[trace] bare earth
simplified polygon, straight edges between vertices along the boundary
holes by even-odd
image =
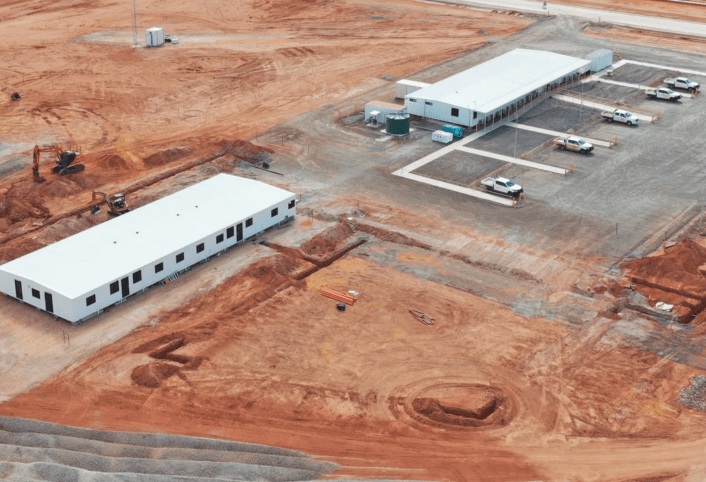
[[[697,278],[706,259],[706,250],[686,244],[654,253],[662,258],[624,267],[626,277],[605,275],[606,258],[579,254],[580,239],[556,253],[545,245],[531,247],[475,224],[471,208],[461,223],[421,198],[384,202],[396,194],[392,185],[378,199],[321,181],[348,172],[331,161],[331,173],[320,167],[341,148],[321,140],[310,157],[287,146],[289,131],[272,129],[315,109],[350,99],[343,114],[360,112],[356,97],[525,29],[533,19],[426,2],[357,0],[331,2],[254,0],[239,2],[139,2],[139,41],[146,26],[161,25],[181,41],[158,49],[132,48],[130,4],[19,1],[0,7],[3,108],[0,112],[0,260],[13,259],[107,219],[73,214],[89,203],[91,190],[130,190],[134,208],[220,171],[246,175],[303,193],[296,221],[192,270],[170,286],[152,289],[80,326],[68,326],[7,297],[0,298],[0,410],[2,414],[95,428],[194,435],[273,445],[303,451],[342,467],[328,478],[352,477],[452,481],[528,481],[532,480],[697,482],[706,474],[705,414],[676,402],[681,391],[700,370],[706,326],[698,316],[689,334],[625,308],[636,292],[645,294],[651,306],[665,297],[632,279],[639,274],[659,285],[675,277],[672,270],[652,267],[677,264]],[[46,184],[33,184],[29,165],[33,144],[80,145],[87,154],[86,171],[71,177],[52,177],[49,158],[41,165]],[[622,9],[654,15],[666,9],[683,19],[703,8],[648,0],[621,4]],[[470,246],[476,251],[510,253],[527,269],[476,261],[459,247]],[[318,292],[322,287],[359,291],[359,299],[343,311]],[[261,159],[272,159],[293,175],[283,178],[242,168]],[[685,316],[700,310],[688,295],[669,298]],[[433,325],[421,324],[408,310],[419,309],[435,319]],[[373,177],[388,174],[360,159],[360,170]],[[196,166],[187,164],[227,148],[227,154]],[[544,316],[526,315],[538,305],[555,307]],[[338,115],[312,121],[328,129]],[[657,339],[677,362],[660,355]],[[570,2],[611,8],[611,2]],[[615,34],[595,28],[585,33],[598,36]],[[8,101],[14,89],[23,96],[20,102]],[[649,36],[620,30],[641,41]],[[177,175],[169,170],[192,166]],[[352,139],[358,134],[339,128]]]

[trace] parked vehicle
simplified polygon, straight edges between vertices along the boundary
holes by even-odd
[[[673,91],[673,90],[666,88],[660,88],[656,89],[651,89],[646,91],[647,98],[662,99],[672,101],[674,102],[682,98],[682,95]]]
[[[514,197],[518,197],[523,192],[523,188],[510,179],[500,177],[496,178],[489,177],[482,180],[481,184],[485,186],[487,190],[510,195]]]
[[[458,138],[462,138],[464,134],[464,130],[463,127],[451,125],[444,125],[442,129],[443,131],[452,133],[454,137]]]
[[[593,145],[578,137],[571,136],[567,138],[557,138],[555,141],[555,145],[560,149],[564,150],[564,149],[573,151],[578,152],[582,154],[588,154],[594,149]]]
[[[682,77],[677,78],[667,78],[664,82],[671,87],[676,88],[684,89],[690,91],[690,92],[699,88],[699,83],[695,82],[688,78]]]
[[[615,121],[625,123],[629,126],[636,125],[638,124],[638,118],[633,114],[623,110],[617,109],[611,111],[605,111],[600,114],[609,122]]]

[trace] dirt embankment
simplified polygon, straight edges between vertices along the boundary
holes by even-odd
[[[588,36],[606,39],[620,39],[621,42],[627,42],[674,50],[702,54],[706,48],[706,39],[666,33],[650,31],[639,29],[606,25],[590,25],[583,30],[583,34]],[[706,6],[700,8],[701,17],[706,16]]]

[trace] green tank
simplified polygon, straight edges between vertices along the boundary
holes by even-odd
[[[405,113],[403,114],[391,114],[386,116],[386,129],[387,133],[394,135],[405,135],[409,134],[410,124],[410,115]]]

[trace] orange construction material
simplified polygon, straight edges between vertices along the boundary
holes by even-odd
[[[319,291],[322,295],[350,305],[352,305],[358,298],[346,293],[328,288],[324,288]]]

